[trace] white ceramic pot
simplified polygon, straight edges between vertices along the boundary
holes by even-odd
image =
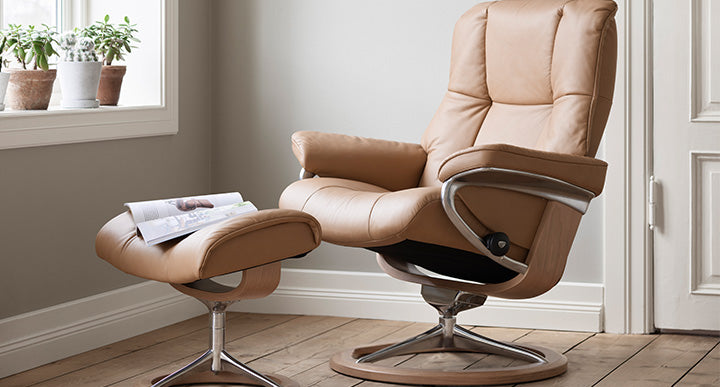
[[[102,62],[58,62],[58,76],[60,83],[62,94],[61,106],[64,108],[99,108],[99,103],[97,96],[102,68]]]
[[[9,73],[0,72],[0,111],[3,111],[5,108],[4,102],[7,89],[10,77]]]

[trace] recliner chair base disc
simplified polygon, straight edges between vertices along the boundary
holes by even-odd
[[[530,345],[522,345],[522,347],[542,355],[546,359],[547,363],[531,363],[518,366],[485,368],[474,370],[467,370],[449,371],[441,369],[428,369],[393,367],[386,365],[375,364],[371,362],[358,363],[357,359],[365,355],[375,352],[392,344],[356,348],[336,353],[332,358],[330,364],[332,369],[338,372],[349,376],[358,378],[391,383],[426,385],[480,385],[509,384],[533,381],[550,378],[564,373],[567,369],[567,359],[564,355],[543,347]],[[437,352],[447,352],[447,349],[435,349],[424,353]]]
[[[225,371],[215,373],[211,371],[203,371],[184,377],[182,381],[178,381],[178,385],[207,384],[233,384],[245,386],[264,386],[253,379],[241,374]],[[262,374],[283,387],[301,387],[298,383],[284,376],[273,374]],[[154,384],[166,377],[168,375],[163,375],[152,380],[150,384]],[[142,386],[147,386],[147,383],[143,383]]]

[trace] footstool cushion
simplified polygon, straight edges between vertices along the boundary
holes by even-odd
[[[156,281],[179,284],[188,283],[250,268],[305,254],[317,247],[320,243],[321,231],[319,223],[311,216],[299,211],[280,209],[270,209],[242,215],[204,228],[182,239],[176,239],[149,247],[136,233],[136,226],[129,212],[118,215],[103,226],[96,238],[96,253],[115,267],[129,274]]]

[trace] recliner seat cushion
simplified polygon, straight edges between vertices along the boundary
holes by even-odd
[[[389,246],[407,240],[411,240],[479,253],[453,226],[442,207],[440,187],[421,187],[393,192],[370,184],[345,179],[320,177],[297,181],[287,187],[280,200],[280,207],[311,213],[323,226],[323,240],[331,243],[348,246],[363,247]],[[532,243],[536,229],[546,204],[545,200],[524,194],[487,188],[469,188],[460,192],[460,209],[471,208],[465,215],[474,231],[482,236],[494,231],[508,232],[511,242],[511,251],[508,255],[523,261]]]

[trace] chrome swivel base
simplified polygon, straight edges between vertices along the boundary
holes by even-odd
[[[564,356],[548,349],[530,345],[519,346],[501,342],[482,336],[456,325],[456,316],[459,312],[480,306],[485,302],[486,296],[422,285],[422,295],[425,301],[437,309],[440,314],[439,325],[421,334],[397,344],[363,347],[338,353],[331,359],[331,367],[341,373],[360,378],[393,383],[447,385],[507,384],[543,379],[561,374],[566,370],[567,360]],[[514,359],[521,360],[523,364],[515,366],[452,371],[396,367],[376,363],[381,360],[396,356],[432,352],[467,352],[497,355]]]
[[[166,387],[180,385],[204,383],[223,383],[267,387],[298,387],[297,383],[285,377],[277,375],[264,375],[254,370],[234,358],[224,350],[225,337],[226,308],[234,302],[229,301],[223,302],[217,301],[213,302],[203,301],[210,310],[210,327],[211,331],[210,340],[211,348],[198,358],[181,369],[169,375],[154,379],[152,387]]]

